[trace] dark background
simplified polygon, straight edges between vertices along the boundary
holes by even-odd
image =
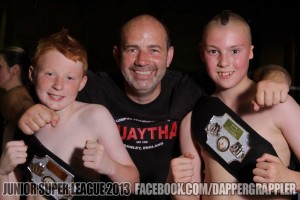
[[[299,53],[300,45],[300,18],[299,14],[300,10],[296,0],[292,1],[284,0],[277,1],[261,0],[167,0],[0,0],[0,47],[11,45],[19,45],[32,54],[38,40],[44,36],[58,31],[63,27],[68,28],[71,35],[81,41],[88,51],[89,61],[89,67],[95,71],[106,71],[115,70],[114,61],[112,55],[112,48],[120,26],[131,17],[144,13],[152,14],[163,20],[170,29],[172,43],[175,48],[175,53],[171,68],[186,71],[197,71],[204,67],[199,58],[198,47],[203,26],[209,19],[224,9],[229,9],[241,15],[249,22],[252,32],[255,56],[251,63],[251,69],[255,69],[260,66],[271,63],[284,66],[292,74],[293,85],[300,86],[300,71],[297,67],[300,63]]]
[[[171,68],[191,72],[203,69],[203,65],[199,59],[198,46],[201,36],[201,31],[205,23],[212,17],[224,9],[229,9],[239,14],[247,20],[250,25],[252,32],[255,56],[249,68],[253,70],[260,66],[271,63],[284,66],[292,76],[293,85],[290,92],[300,104],[300,54],[300,14],[299,0],[191,0],[0,0],[0,48],[11,45],[17,45],[23,47],[28,53],[32,54],[39,39],[44,36],[59,31],[63,27],[68,28],[71,35],[81,41],[88,51],[90,69],[97,71],[108,71],[115,70],[112,54],[112,48],[119,29],[120,25],[135,15],[145,13],[152,14],[163,20],[170,30],[172,42],[175,48],[175,53]]]

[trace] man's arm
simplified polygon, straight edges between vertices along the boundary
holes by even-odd
[[[291,83],[291,78],[288,72],[282,67],[278,65],[271,64],[258,68],[254,73],[252,79],[257,82],[257,90],[256,97],[254,100],[254,110],[258,111],[260,107],[270,106],[278,104],[286,101]]]
[[[271,64],[260,67],[253,72],[253,80],[258,82],[259,81],[266,79],[272,80],[280,82],[286,82],[290,87],[291,83],[291,77],[287,70],[283,67],[279,65]]]
[[[45,126],[46,124],[51,123],[52,126],[56,126],[59,120],[59,116],[52,110],[41,104],[34,104],[34,103],[28,91],[23,85],[19,87],[15,88],[5,94],[2,99],[1,103],[1,113],[7,121],[15,122],[24,133],[28,134],[32,134],[36,131]]]

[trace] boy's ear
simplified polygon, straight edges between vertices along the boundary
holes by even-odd
[[[254,45],[251,45],[250,50],[249,59],[253,59],[254,55],[253,51],[254,47]]]
[[[33,82],[33,78],[34,74],[33,66],[30,66],[29,71],[29,72],[28,76],[30,81]]]
[[[86,77],[88,76],[84,76],[80,84],[79,91],[81,91],[84,87],[86,84],[88,78]]]
[[[202,43],[199,43],[198,47],[199,49],[200,57],[202,61],[204,61],[204,57],[203,54],[204,48],[203,50],[204,47]]]

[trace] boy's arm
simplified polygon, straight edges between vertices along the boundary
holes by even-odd
[[[19,164],[25,163],[27,155],[26,150],[27,152],[27,147],[23,141],[11,141],[11,140],[15,127],[12,123],[11,123],[6,126],[4,133],[3,142],[3,143],[5,147],[3,150],[0,160],[0,195],[1,193],[0,199],[3,200],[16,200],[20,197],[16,194],[11,195],[11,194],[4,190],[4,183],[7,182],[17,182],[21,179],[21,175],[20,171],[16,168]]]
[[[287,99],[289,88],[291,84],[291,78],[288,72],[282,67],[278,65],[276,65],[270,64],[272,65],[268,65],[258,68],[253,74],[253,80],[257,82],[257,90],[256,97],[254,100],[254,110],[258,111],[260,107],[269,106],[275,105],[279,103],[285,102]]]
[[[94,105],[91,107],[90,105],[90,110],[86,110],[86,112],[81,114],[81,116],[86,115],[85,119],[89,118],[88,119],[88,126],[95,134],[97,141],[92,141],[88,140],[84,149],[82,158],[84,166],[93,169],[99,173],[107,175],[110,180],[114,182],[122,183],[129,182],[131,188],[125,188],[126,192],[130,189],[131,192],[134,192],[134,184],[140,181],[139,173],[136,167],[124,145],[119,132],[116,124],[113,118],[110,113],[105,107],[98,105]]]
[[[295,184],[295,188],[288,188],[292,191],[282,191],[285,192],[300,192],[300,172],[291,170],[285,166],[284,165],[281,160],[277,157],[269,154],[262,154],[264,155],[257,159],[257,162],[256,167],[253,171],[254,176],[253,178],[254,182],[261,183],[285,183],[283,182]]]
[[[182,121],[180,127],[180,145],[182,156],[172,159],[170,166],[170,171],[169,176],[172,182],[177,183],[201,183],[201,161],[199,149],[196,148],[197,142],[193,141],[191,133],[191,111]],[[200,194],[185,195],[180,194],[176,195],[172,195],[171,198],[173,200],[197,200],[200,198]],[[188,194],[192,191],[185,191],[185,187],[181,188]]]
[[[286,148],[279,148],[279,158],[275,156],[269,154],[265,154],[259,158],[257,160],[256,168],[253,170],[255,182],[277,182],[296,183],[296,191],[300,193],[300,173],[297,168],[292,170],[286,167],[292,163],[288,155],[289,160],[284,162],[282,161],[287,157],[283,157],[283,155],[286,155],[289,150],[293,151],[296,159],[300,160],[300,145],[299,147],[300,136],[299,132],[300,126],[299,122],[300,114],[300,108],[297,102],[290,96],[288,96],[287,101],[284,103],[274,107],[269,111],[272,118],[272,122],[276,128],[280,131],[283,137],[286,141],[288,145],[282,145]],[[273,142],[279,146],[282,142],[278,139],[274,139]],[[297,166],[296,162],[293,157],[292,161]]]

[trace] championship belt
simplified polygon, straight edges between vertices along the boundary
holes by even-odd
[[[193,137],[204,147],[206,151],[210,153],[213,158],[217,161],[231,174],[238,180],[241,182],[248,183],[253,182],[253,175],[252,171],[255,167],[257,158],[261,157],[264,153],[268,153],[272,155],[277,156],[276,152],[271,144],[257,133],[244,121],[218,98],[214,97],[202,97],[193,111],[192,116],[191,124]]]
[[[68,187],[74,182],[88,182],[92,180],[88,180],[81,175],[77,173],[76,174],[74,169],[45,147],[38,139],[35,135],[25,135],[18,129],[15,135],[15,139],[20,140],[24,140],[26,144],[29,148],[27,150],[28,157],[26,162],[20,166],[25,177],[30,180],[45,192],[46,196],[51,199],[72,199],[75,188]],[[63,194],[59,193],[57,186],[63,187]]]
[[[34,155],[33,159],[32,159],[27,167],[31,174],[31,180],[37,185],[44,190],[47,194],[51,195],[54,199],[72,199],[73,195],[70,187],[71,187],[70,183],[74,182],[74,175],[68,171],[55,161],[47,155],[43,157],[39,157],[35,155]],[[63,191],[67,193],[61,194],[58,191],[59,189],[58,186],[59,183],[61,188],[62,187],[66,188],[68,189]],[[65,183],[65,186],[61,185]]]

